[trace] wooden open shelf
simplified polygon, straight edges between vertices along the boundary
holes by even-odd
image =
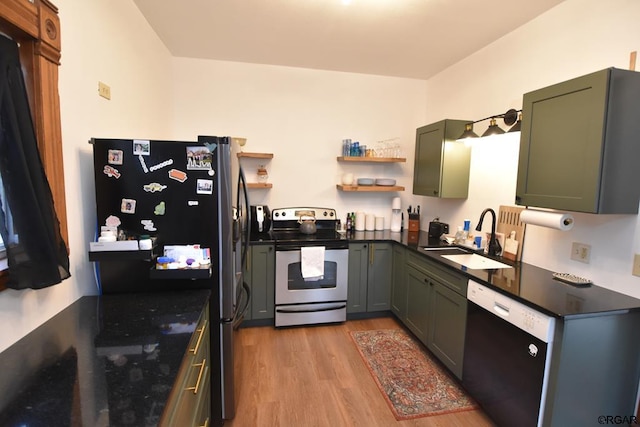
[[[247,183],[247,188],[252,189],[267,189],[272,188],[272,183]]]
[[[372,157],[359,157],[341,156],[336,159],[342,162],[367,163],[402,163],[406,162],[406,158],[394,158]]]
[[[266,159],[270,159],[274,157],[273,153],[256,153],[244,152],[240,152],[236,154],[238,158],[245,158]]]
[[[390,192],[403,191],[406,189],[402,186],[381,186],[377,185],[365,186],[358,186],[337,184],[336,186],[339,190],[347,192]]]

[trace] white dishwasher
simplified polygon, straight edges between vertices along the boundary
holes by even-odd
[[[546,315],[476,282],[469,280],[467,293],[468,303],[468,311],[464,354],[462,383],[464,387],[494,421],[500,426],[541,426],[548,379],[555,323],[555,318]]]

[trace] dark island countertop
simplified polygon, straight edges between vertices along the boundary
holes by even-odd
[[[65,425],[106,426],[150,426],[158,423],[198,320],[209,298],[209,290],[82,297],[0,354],[0,426],[38,425],[47,426]]]
[[[439,251],[425,251],[423,247],[453,247],[437,239],[429,238],[427,232],[423,231],[409,233],[408,231],[398,232],[384,231],[358,231],[342,235],[349,242],[396,242],[469,278],[507,295],[531,307],[556,317],[565,317],[591,315],[597,315],[626,310],[640,311],[640,299],[635,298],[594,284],[586,287],[578,287],[552,279],[552,271],[522,262],[515,263],[501,258],[496,259],[514,268],[508,269],[476,270],[467,268],[441,257]],[[250,243],[255,244],[271,244],[276,242],[266,233]]]

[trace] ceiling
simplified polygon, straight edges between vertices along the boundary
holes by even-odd
[[[173,56],[210,59],[423,79],[428,78],[484,47],[563,1],[555,0],[349,0],[306,0],[133,0]]]

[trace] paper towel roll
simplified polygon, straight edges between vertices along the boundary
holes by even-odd
[[[355,230],[358,231],[364,231],[365,229],[365,216],[364,212],[356,212],[355,225]]]
[[[527,224],[535,225],[566,231],[571,229],[574,223],[574,219],[572,215],[566,213],[562,213],[525,209],[520,214],[520,221]]]
[[[373,214],[366,214],[365,221],[365,230],[368,231],[374,231],[375,229],[375,215]]]

